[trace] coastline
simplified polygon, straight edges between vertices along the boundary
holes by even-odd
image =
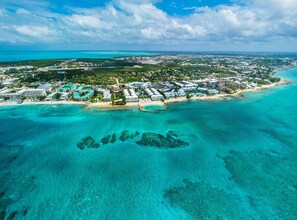
[[[232,94],[218,94],[209,96],[195,97],[188,99],[185,97],[178,97],[174,98],[166,99],[162,102],[163,101],[152,101],[148,99],[139,100],[139,102],[135,102],[124,104],[126,105],[118,106],[112,105],[112,102],[105,102],[91,103],[75,101],[50,101],[52,102],[44,101],[39,102],[27,101],[22,102],[24,103],[19,104],[15,102],[4,102],[0,103],[0,107],[9,106],[33,105],[82,105],[88,108],[103,108],[106,110],[115,110],[124,109],[139,108],[143,106],[150,105],[150,106],[155,105],[164,105],[177,102],[196,101],[210,101],[227,100],[231,98],[242,98],[244,95],[244,93],[251,92],[256,92],[260,90],[265,90],[274,87],[290,83],[289,79],[282,78],[280,82],[270,84],[248,89],[238,91]]]
[[[282,78],[280,82],[274,83],[267,85],[265,85],[249,89],[246,89],[238,91],[232,94],[218,94],[210,96],[194,97],[188,99],[185,97],[181,97],[169,99],[165,100],[164,103],[184,102],[187,101],[195,100],[206,101],[210,101],[227,100],[233,97],[234,98],[242,98],[244,95],[244,93],[252,92],[256,92],[262,90],[264,90],[282,85],[288,84],[291,82],[287,79]]]

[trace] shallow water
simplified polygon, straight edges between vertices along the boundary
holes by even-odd
[[[296,219],[297,204],[297,68],[279,74],[294,80],[292,84],[248,94],[240,100],[202,102],[198,101],[169,105],[169,110],[158,113],[143,113],[137,109],[101,112],[88,110],[80,106],[24,106],[0,108],[0,217],[15,217],[15,219]],[[148,145],[139,144],[144,135],[149,133],[156,137],[146,140]],[[172,143],[172,138],[177,142],[176,148],[170,148],[165,144]],[[78,146],[82,141],[86,146],[82,151]],[[102,139],[107,137],[109,143],[103,144]],[[116,140],[112,141],[113,133]],[[179,141],[186,144],[178,145]]]
[[[166,110],[166,107],[163,105],[146,105],[141,107],[143,111],[150,112],[157,112]]]
[[[65,59],[86,58],[105,59],[117,57],[138,56],[150,56],[158,54],[156,53],[149,52],[133,51],[0,51],[0,62],[9,62],[22,61],[35,60],[58,59]]]

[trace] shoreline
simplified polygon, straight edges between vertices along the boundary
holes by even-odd
[[[161,105],[166,106],[166,104],[174,103],[178,102],[197,101],[211,101],[228,100],[231,98],[240,98],[244,97],[244,93],[255,92],[262,90],[264,90],[282,85],[289,84],[290,82],[288,79],[282,78],[280,82],[270,84],[259,87],[252,88],[238,91],[232,94],[218,94],[209,96],[193,97],[189,99],[185,97],[178,97],[174,98],[166,99],[162,102],[163,101],[152,101],[148,99],[143,99],[138,102],[126,103],[128,104],[118,106],[112,105],[112,102],[105,102],[91,103],[75,101],[50,101],[52,102],[46,101],[37,102],[29,101],[25,101],[21,104],[14,102],[4,102],[0,103],[0,107],[9,106],[35,105],[80,105],[84,106],[88,108],[103,108],[106,110],[120,110],[136,108],[140,108],[147,105],[151,106],[155,105]]]

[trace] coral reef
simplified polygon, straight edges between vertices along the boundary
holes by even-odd
[[[190,215],[191,219],[249,219],[247,212],[241,206],[241,202],[239,198],[232,194],[227,193],[221,189],[213,187],[203,182],[196,182],[194,183],[188,180],[184,180],[185,186],[181,187],[173,188],[165,191],[164,196],[169,202],[173,207],[184,210],[186,212]]]
[[[23,146],[19,145],[12,145],[0,144],[0,162],[1,160],[0,168],[4,168],[5,166],[9,166],[12,162],[16,160],[19,154],[23,149]]]
[[[111,135],[108,135],[104,137],[101,139],[102,144],[104,145],[109,143],[112,137]]]
[[[77,147],[81,150],[83,150],[87,148],[99,148],[100,146],[100,144],[99,143],[95,143],[97,142],[90,136],[88,136],[84,138],[83,137],[82,141],[77,144]]]
[[[129,139],[130,139],[130,134],[128,130],[124,130],[121,134],[119,138],[122,142],[124,142]]]
[[[141,139],[136,139],[140,134],[140,132],[136,131],[132,132],[128,130],[125,130],[118,134],[114,133],[110,134],[100,139],[103,145],[116,143],[117,140],[120,140],[121,142],[125,142],[129,140],[133,140],[136,144],[146,146],[151,146],[159,148],[176,148],[185,146],[189,145],[188,143],[178,139],[178,136],[176,132],[172,131],[170,131],[164,136],[160,134],[149,132],[143,133]],[[94,139],[92,137],[88,136],[76,145],[79,149],[83,150],[86,148],[97,148],[101,145],[96,143]]]
[[[112,144],[116,142],[117,138],[116,140],[116,135],[117,134],[113,133],[111,138],[110,143],[112,143]]]
[[[282,156],[276,153],[248,152],[241,153],[232,151],[228,156],[224,158],[226,167],[232,176],[232,180],[247,192],[250,204],[257,213],[260,219],[271,219],[271,216],[274,216],[274,219],[295,219],[297,215],[297,211],[296,207],[297,201],[297,163],[296,156]]]
[[[188,143],[183,141],[176,138],[177,136],[176,134],[172,135],[172,132],[169,133],[165,136],[164,136],[160,134],[149,132],[147,132],[143,134],[141,140],[137,141],[136,143],[140,145],[147,146],[153,146],[159,148],[176,148],[185,146],[189,145]]]

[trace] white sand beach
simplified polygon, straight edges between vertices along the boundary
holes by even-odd
[[[114,105],[110,102],[103,102],[91,103],[75,101],[40,101],[42,102],[25,101],[19,105],[17,102],[0,102],[0,106],[5,106],[28,105],[84,105],[89,108],[98,108],[113,109],[111,110],[118,109],[122,109],[137,108],[142,106],[151,105],[162,105],[177,102],[183,102],[192,100],[209,101],[221,100],[228,99],[228,97],[242,98],[244,95],[244,93],[251,92],[255,92],[260,90],[269,89],[269,88],[289,83],[289,80],[285,79],[281,79],[281,81],[279,82],[261,86],[250,89],[240,90],[235,93],[231,94],[222,94],[222,93],[210,96],[192,97],[188,100],[186,97],[182,97],[172,98],[164,100],[164,102],[160,101],[152,101],[149,99],[140,99],[139,102],[132,102],[125,105],[119,106]]]

